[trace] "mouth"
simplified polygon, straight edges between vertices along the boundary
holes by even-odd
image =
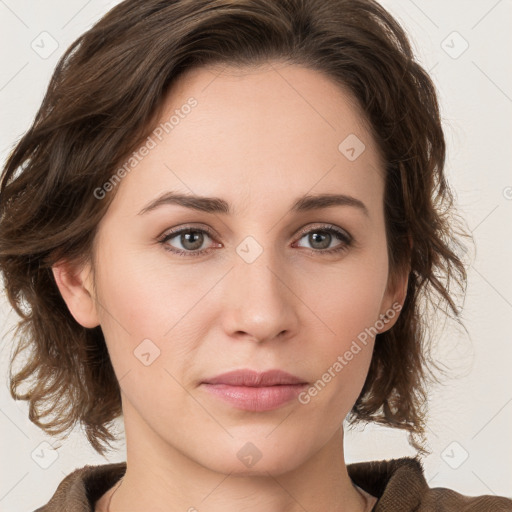
[[[256,412],[261,412],[276,409],[292,401],[307,387],[308,383],[304,380],[287,372],[280,370],[271,370],[260,373],[256,371],[247,369],[233,371],[207,379],[201,383],[201,387],[216,397],[240,410]]]

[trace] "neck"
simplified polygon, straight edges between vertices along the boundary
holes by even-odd
[[[367,506],[365,499],[350,480],[344,460],[343,447],[343,428],[339,428],[333,436],[299,465],[291,468],[266,467],[256,464],[251,472],[243,471],[220,472],[199,463],[179,450],[179,446],[170,446],[142,421],[129,421],[134,415],[125,415],[125,424],[127,455],[127,470],[119,486],[114,486],[98,503],[95,510],[109,512],[151,510],[157,512],[183,511],[194,512],[206,509],[210,512],[261,512],[302,512],[306,510],[313,512],[364,512]],[[110,511],[107,505],[110,500]]]

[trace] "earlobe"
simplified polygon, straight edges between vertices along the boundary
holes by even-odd
[[[406,299],[409,273],[407,272],[402,272],[400,276],[394,279],[391,279],[388,287],[387,298],[384,302],[385,309],[380,313],[380,321],[384,324],[379,331],[381,333],[391,329],[397,321]]]
[[[97,310],[90,277],[91,275],[91,269],[89,265],[77,268],[67,261],[63,260],[52,266],[52,271],[58,288],[70,312],[77,322],[84,327],[89,328],[97,327],[100,323],[98,317]]]

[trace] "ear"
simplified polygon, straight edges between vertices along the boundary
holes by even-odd
[[[405,268],[399,269],[389,273],[387,287],[382,302],[378,325],[382,327],[377,330],[380,334],[392,328],[397,321],[404,304],[407,294],[408,282],[411,269],[410,260],[414,244],[412,236],[409,233],[407,237],[409,246],[409,263]]]
[[[378,327],[378,332],[382,333],[392,328],[397,321],[406,298],[409,273],[409,269],[401,271],[399,275],[389,276],[387,288],[383,298],[381,312],[379,316]]]
[[[51,267],[58,288],[70,312],[77,322],[84,327],[91,328],[98,326],[100,324],[93,290],[92,273],[92,269],[89,263],[80,267],[66,260],[61,260]]]

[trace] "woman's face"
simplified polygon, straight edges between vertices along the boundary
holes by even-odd
[[[277,65],[257,68],[196,69],[181,77],[170,94],[162,121],[138,153],[139,158],[117,185],[115,197],[96,234],[94,271],[96,318],[101,325],[122,393],[127,442],[156,453],[177,453],[208,468],[223,472],[285,471],[310,458],[335,437],[362,388],[371,359],[375,325],[383,332],[393,324],[380,322],[382,314],[396,309],[397,293],[389,288],[383,199],[384,179],[377,149],[347,94],[323,75],[299,66]],[[308,383],[297,397],[271,407],[262,397],[260,401],[226,401],[203,381],[235,369],[283,370]],[[313,203],[298,199],[328,194],[348,197]],[[189,197],[187,204],[172,199],[172,194]],[[190,227],[189,235],[169,232]]]

